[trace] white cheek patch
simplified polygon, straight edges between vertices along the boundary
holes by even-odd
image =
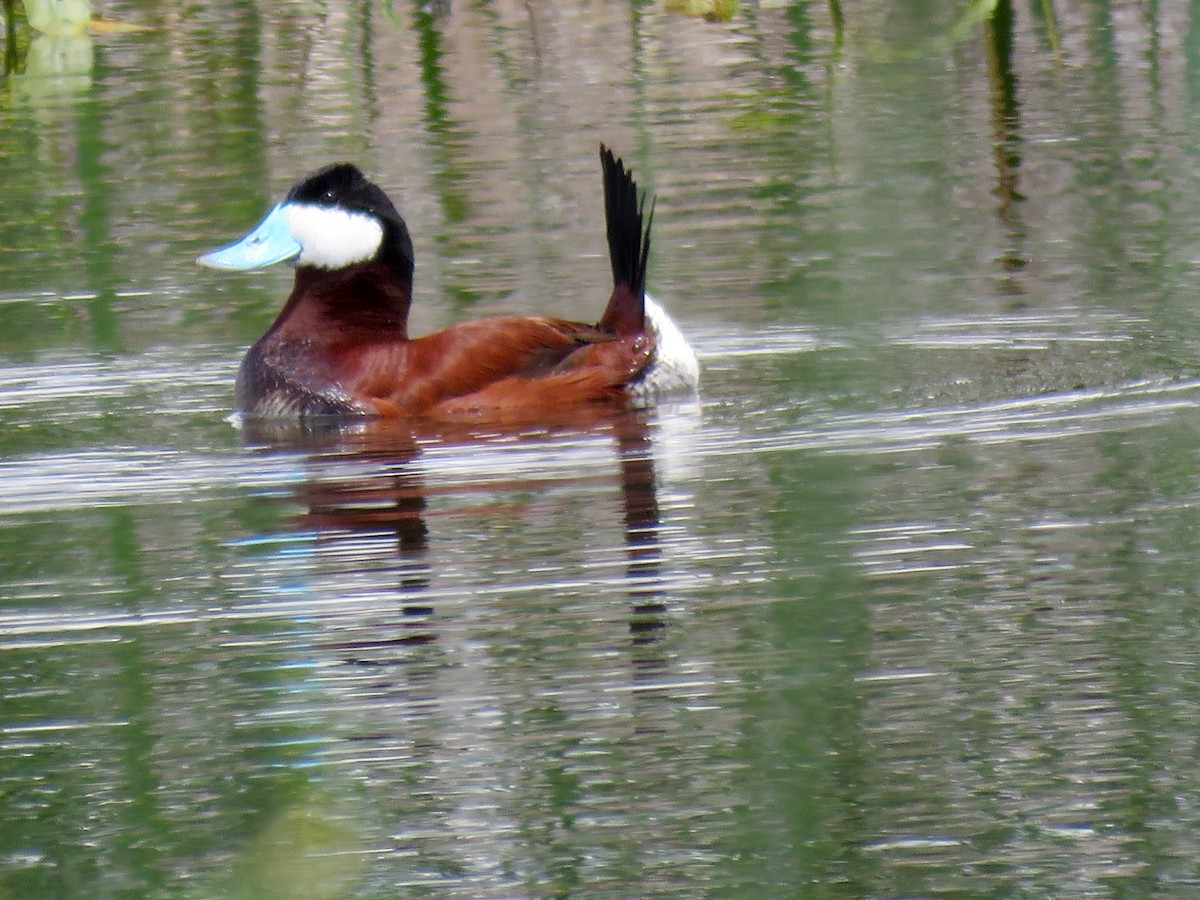
[[[333,270],[370,260],[378,253],[383,237],[383,225],[372,216],[334,208],[303,204],[291,204],[288,209],[288,227],[294,239],[303,247],[296,261],[297,265],[308,265]]]

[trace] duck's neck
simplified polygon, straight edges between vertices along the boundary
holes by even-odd
[[[313,338],[324,337],[328,339],[356,338],[362,335],[400,340],[407,339],[407,321],[411,300],[411,282],[398,277],[395,269],[383,263],[377,262],[331,271],[308,266],[297,268],[292,292],[273,329]]]

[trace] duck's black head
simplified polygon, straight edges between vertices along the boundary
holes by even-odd
[[[298,266],[335,271],[370,262],[382,262],[391,266],[406,287],[411,286],[413,271],[413,246],[405,223],[386,194],[350,163],[338,163],[321,169],[301,180],[252,232],[237,243],[199,258],[201,264],[223,269],[255,269],[291,259]]]

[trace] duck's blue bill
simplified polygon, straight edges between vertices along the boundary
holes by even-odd
[[[287,204],[277,204],[258,226],[238,242],[227,247],[203,255],[196,260],[200,265],[227,270],[249,270],[262,268],[294,258],[300,254],[302,247],[291,235],[287,220]]]

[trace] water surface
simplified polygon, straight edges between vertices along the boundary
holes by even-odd
[[[909,2],[848,7],[840,30],[823,3],[742,3],[722,22],[654,3],[255,4],[176,8],[139,0],[96,7],[106,19],[145,29],[50,40],[11,17],[0,107],[0,895],[18,897],[1192,896],[1199,876],[1196,758],[1200,398],[1197,22],[1189,4],[999,7],[990,19]],[[608,296],[596,146],[614,145],[658,198],[650,287],[694,339],[705,370],[700,402],[576,427],[475,435],[363,428],[313,434],[240,432],[227,421],[236,364],[287,294],[286,270],[234,277],[195,268],[194,256],[243,234],[296,178],[333,159],[353,159],[390,191],[412,227],[418,259],[414,333],[502,311],[594,318]]]

